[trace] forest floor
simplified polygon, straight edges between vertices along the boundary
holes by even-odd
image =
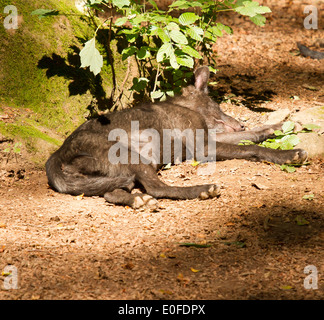
[[[48,187],[45,171],[32,165],[22,154],[8,160],[5,153],[1,151],[0,186],[0,299],[241,299],[324,299],[324,180],[324,159],[310,159],[310,165],[300,167],[293,173],[283,172],[277,164],[255,163],[242,160],[230,160],[217,163],[215,172],[211,176],[198,175],[197,168],[185,162],[160,172],[161,179],[171,185],[186,186],[205,183],[216,183],[222,186],[220,197],[215,199],[178,201],[160,199],[157,209],[144,208],[136,210],[110,204],[100,197],[77,197],[56,193]],[[273,12],[264,28],[256,27],[243,18],[226,15],[219,20],[234,27],[234,35],[221,38],[215,46],[219,71],[211,80],[216,83],[211,88],[227,99],[220,104],[224,111],[240,120],[250,128],[264,123],[272,111],[288,108],[292,113],[324,104],[324,62],[298,56],[297,40],[316,49],[317,40],[324,39],[324,30],[305,30],[302,24],[304,16],[300,6],[284,7],[285,1],[263,1],[270,6]],[[317,289],[307,289],[304,285],[305,275],[304,270],[308,265],[316,266],[318,273]],[[7,265],[15,266],[18,274],[18,289],[7,289]],[[315,195],[305,200],[304,195]]]

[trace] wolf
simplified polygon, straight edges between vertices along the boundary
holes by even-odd
[[[129,206],[135,208],[156,203],[156,199],[162,198],[177,199],[212,198],[220,195],[220,186],[212,184],[181,187],[167,185],[158,178],[157,172],[164,164],[194,159],[198,161],[210,163],[216,161],[230,159],[244,159],[254,161],[264,161],[281,164],[288,163],[303,163],[308,155],[303,149],[285,150],[276,150],[253,145],[239,145],[240,140],[248,140],[258,143],[274,136],[274,131],[281,128],[281,123],[248,130],[238,121],[223,112],[220,107],[208,94],[209,67],[201,65],[194,73],[195,79],[194,84],[183,88],[181,94],[163,102],[144,103],[135,107],[109,113],[87,121],[80,126],[67,138],[59,149],[51,155],[46,163],[46,171],[49,186],[59,192],[73,195],[102,196],[110,203]],[[135,186],[140,186],[145,192],[131,193]]]

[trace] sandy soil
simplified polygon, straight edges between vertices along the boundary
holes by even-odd
[[[324,219],[323,159],[311,159],[311,164],[297,169],[295,173],[284,173],[276,164],[254,163],[242,160],[232,160],[217,163],[216,172],[210,176],[197,175],[197,168],[189,164],[181,164],[160,172],[161,179],[171,185],[190,185],[213,182],[222,185],[222,194],[218,199],[181,201],[159,200],[159,207],[155,210],[147,208],[135,210],[110,204],[100,197],[84,198],[59,194],[48,188],[44,170],[35,168],[21,155],[7,162],[5,153],[1,152],[0,187],[0,299],[305,299],[323,299],[324,295]],[[264,123],[271,111],[287,108],[295,112],[324,103],[323,78],[324,62],[304,58],[297,55],[296,40],[311,46],[319,39],[324,39],[324,30],[310,31],[304,29],[301,22],[304,16],[299,5],[285,6],[288,1],[265,1],[272,9],[273,13],[268,24],[264,28],[254,27],[244,18],[223,17],[220,21],[234,26],[234,35],[220,39],[216,47],[220,72],[211,80],[219,82],[210,88],[218,91],[218,98],[225,95],[229,99],[222,103],[222,108],[251,127]],[[304,289],[304,267],[314,265],[318,272],[318,289]],[[8,276],[4,270],[7,265],[16,266],[18,274],[18,289],[5,289],[5,281]],[[303,196],[312,194],[315,198],[306,201]],[[184,242],[201,246],[183,246]],[[297,95],[301,100],[290,99]],[[316,87],[316,92],[306,87]]]

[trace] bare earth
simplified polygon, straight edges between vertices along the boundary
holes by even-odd
[[[217,163],[215,173],[210,176],[197,175],[198,168],[188,163],[172,166],[170,170],[161,171],[161,179],[171,185],[186,186],[205,183],[216,183],[223,186],[221,195],[218,199],[177,201],[159,199],[159,207],[155,210],[148,208],[138,210],[112,205],[100,197],[85,198],[59,194],[48,188],[44,169],[37,169],[21,156],[6,163],[5,153],[1,151],[0,190],[0,272],[8,265],[16,266],[18,273],[18,289],[5,289],[6,272],[0,274],[0,299],[324,299],[324,187],[323,183],[324,159],[311,159],[311,164],[297,169],[295,173],[284,173],[276,164],[254,163],[242,160],[232,160]],[[220,21],[234,26],[234,35],[221,38],[215,47],[219,56],[219,73],[213,77],[212,94],[216,90],[230,99],[221,105],[224,110],[242,120],[249,127],[263,124],[271,111],[288,108],[293,112],[324,104],[324,62],[297,56],[296,41],[312,46],[319,39],[324,39],[324,30],[304,30],[302,23],[304,17],[301,6],[283,7],[284,1],[267,1],[273,12],[268,24],[264,28],[254,27],[245,19],[225,15]],[[303,269],[309,265],[316,266],[318,273],[318,289],[305,289],[304,280],[307,276]],[[199,244],[206,247],[180,246],[184,243]],[[313,200],[305,200],[302,196],[314,194]],[[309,90],[306,86],[316,87],[317,91]],[[298,96],[301,100],[292,100],[291,96]]]

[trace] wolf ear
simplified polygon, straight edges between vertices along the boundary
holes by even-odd
[[[208,93],[208,87],[207,89],[210,72],[209,69],[207,66],[203,66],[198,68],[197,68],[195,72],[194,71],[195,79],[195,88],[205,93]]]

